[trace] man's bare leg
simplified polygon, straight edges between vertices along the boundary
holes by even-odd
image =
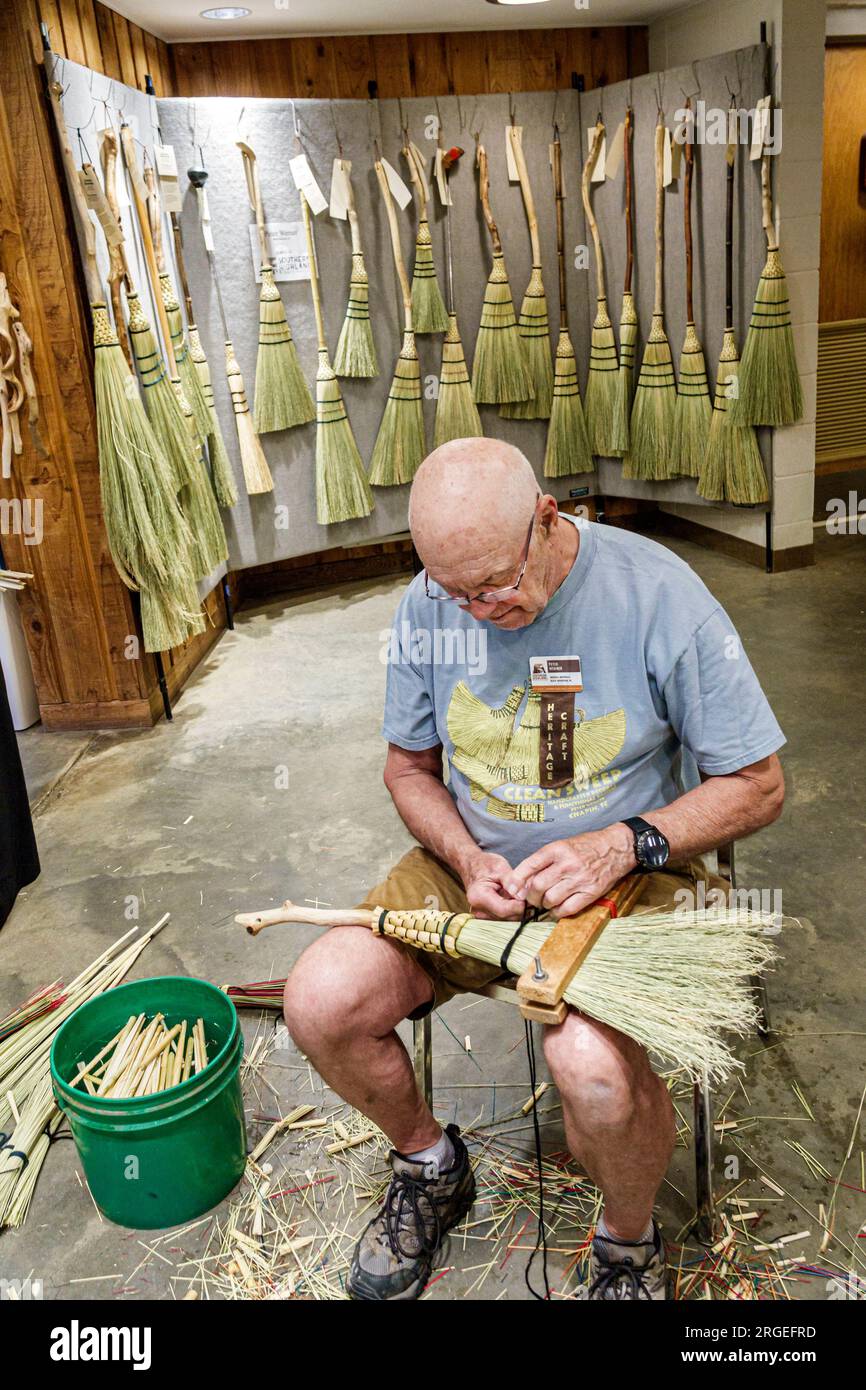
[[[437,1143],[443,1132],[418,1090],[410,1057],[395,1030],[397,1024],[433,998],[431,979],[413,959],[364,928],[340,927],[327,932],[305,951],[288,978],[284,998],[285,1021],[292,1037],[330,1087],[380,1127],[400,1153],[418,1152]]]
[[[605,1223],[610,1234],[632,1242],[641,1239],[650,1221],[655,1196],[669,1164],[676,1136],[673,1109],[665,1083],[652,1071],[645,1049],[615,1030],[571,1011],[562,1025],[544,1028],[544,1052],[562,1101],[566,1137],[570,1151],[604,1194]]]

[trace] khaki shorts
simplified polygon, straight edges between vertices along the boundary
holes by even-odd
[[[421,846],[409,850],[381,883],[376,886],[358,906],[370,909],[378,907],[394,910],[425,908],[450,912],[467,912],[469,906],[462,884],[450,868]],[[472,991],[506,977],[497,967],[467,958],[456,958],[413,949],[409,946],[392,940],[396,948],[405,951],[430,977],[433,988],[433,1001],[413,1013],[411,1017],[422,1017],[457,994]],[[728,893],[729,883],[707,871],[701,860],[693,860],[672,870],[648,874],[643,891],[632,913],[673,909],[676,905],[676,893],[684,888],[693,892],[697,883],[704,882],[708,890],[718,888]]]

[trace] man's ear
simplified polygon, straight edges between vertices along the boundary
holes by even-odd
[[[544,494],[541,500],[541,506],[539,510],[537,523],[547,535],[558,520],[558,508],[556,500],[552,495]]]

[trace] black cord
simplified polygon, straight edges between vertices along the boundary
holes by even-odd
[[[550,1300],[551,1296],[548,1274],[548,1255],[545,1225],[543,1180],[540,1128],[536,1096],[536,1063],[531,1021],[524,1019],[526,1045],[529,1070],[531,1093],[533,1100],[532,1110],[539,1193],[538,1232],[535,1246],[527,1262],[524,1273],[526,1286],[533,1297],[540,1301]],[[540,1246],[544,1252],[542,1264],[545,1295],[540,1294],[533,1288],[530,1278],[531,1269]]]

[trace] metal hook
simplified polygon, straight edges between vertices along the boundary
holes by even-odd
[[[293,133],[296,139],[300,142],[301,129],[294,100],[290,99],[289,103],[292,111]]]
[[[441,144],[442,140],[442,121],[441,112],[439,104],[439,97],[434,98],[437,116],[437,144]],[[458,108],[458,115],[459,113],[459,106]]]
[[[335,137],[341,162],[343,159],[343,148],[338,127],[335,108],[333,98],[329,102]]]
[[[664,115],[664,74],[659,73],[656,78],[657,108],[657,115],[659,119]]]
[[[80,150],[83,156],[82,163],[92,164],[92,160],[85,142],[84,142],[81,131],[82,131],[82,127],[77,127],[76,131]]]
[[[551,125],[555,132],[557,129],[557,124],[556,119],[559,97],[558,89],[554,94],[553,106],[551,116]]]
[[[513,97],[513,94],[509,92],[508,96],[509,110],[509,123],[513,128],[515,125],[515,109]]]

